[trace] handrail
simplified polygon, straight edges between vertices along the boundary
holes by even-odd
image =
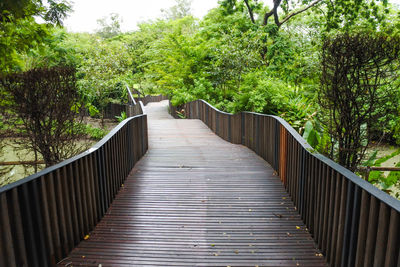
[[[62,259],[82,240],[86,237],[103,216],[134,165],[144,154],[148,149],[147,116],[142,114],[124,120],[100,141],[87,151],[30,176],[0,188],[0,266],[38,266],[55,266],[58,261]],[[143,104],[139,104],[138,108],[143,109]]]
[[[129,100],[131,101],[128,101],[133,103],[133,105],[136,105],[136,103],[135,99],[134,99],[129,87],[127,85],[126,88],[128,92]]]
[[[200,119],[214,132],[226,141],[247,146],[268,162],[275,169],[286,189],[290,194],[297,209],[319,248],[325,256],[331,266],[399,266],[400,234],[400,201],[388,195],[362,179],[350,171],[322,155],[315,152],[309,144],[283,119],[279,117],[249,112],[244,112],[233,114],[222,112],[212,106],[204,100],[197,100],[184,104],[185,116],[191,119]],[[177,109],[170,104],[170,111],[174,113]]]

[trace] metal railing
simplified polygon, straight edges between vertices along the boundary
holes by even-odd
[[[184,111],[187,118],[201,120],[214,132],[226,141],[247,146],[268,162],[278,173],[282,182],[291,196],[294,203],[303,220],[313,237],[318,247],[322,252],[331,266],[400,266],[400,201],[386,194],[348,170],[322,155],[315,152],[309,144],[284,120],[279,117],[247,112],[232,114],[219,111],[203,100],[198,100],[184,104]],[[176,109],[170,105],[170,109],[173,113]]]
[[[99,142],[89,150],[83,153],[21,180],[0,188],[0,266],[12,267],[17,266],[53,266],[67,255],[91,231],[104,215],[134,165],[145,153],[148,147],[147,122],[147,115],[141,114],[124,120]],[[143,113],[143,104],[139,103],[135,108],[137,113]]]

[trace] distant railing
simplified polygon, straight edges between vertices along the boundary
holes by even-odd
[[[118,116],[120,116],[122,112],[126,112],[127,117],[135,116],[136,115],[141,114],[141,110],[139,102],[136,102],[138,103],[134,105],[132,104],[126,104],[108,103],[108,104],[105,108],[103,114],[103,118],[108,119],[114,119]]]
[[[279,175],[281,180],[294,201],[297,209],[319,248],[325,256],[331,266],[400,266],[400,201],[379,190],[353,173],[320,154],[316,153],[302,137],[285,121],[279,117],[247,112],[232,114],[219,111],[203,100],[198,100],[185,104],[183,108],[187,118],[201,120],[214,132],[223,139],[236,144],[242,144],[250,148],[272,165]],[[169,106],[172,112],[176,111],[175,107]]]
[[[86,152],[48,168],[38,173],[8,185],[0,188],[0,266],[8,267],[33,266],[37,267],[50,266],[55,266],[57,262],[67,256],[70,251],[82,240],[86,237],[103,216],[134,165],[144,154],[148,149],[147,116],[143,114],[128,118],[122,122],[98,143]],[[136,112],[143,113],[143,103],[135,105]]]
[[[165,96],[160,94],[160,95],[155,96],[149,95],[144,96],[146,97],[135,98],[136,101],[142,101],[144,105],[146,105],[151,102],[159,102],[163,100],[168,100],[168,96]]]

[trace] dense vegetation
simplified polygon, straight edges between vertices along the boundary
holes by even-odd
[[[158,93],[168,94],[173,104],[177,106],[200,97],[226,112],[250,111],[278,115],[287,120],[314,148],[354,170],[361,164],[374,164],[374,155],[367,161],[363,158],[368,144],[381,142],[392,145],[400,145],[400,107],[397,46],[400,26],[399,11],[385,1],[366,0],[362,1],[274,1],[274,6],[267,7],[262,1],[241,0],[221,0],[218,7],[212,10],[201,20],[190,15],[190,1],[181,0],[160,19],[141,23],[136,31],[121,33],[119,15],[110,13],[110,22],[105,18],[99,20],[100,29],[95,33],[70,33],[61,27],[62,18],[69,10],[69,5],[51,0],[52,6],[43,11],[40,1],[15,1],[33,3],[30,9],[22,12],[13,5],[6,5],[1,8],[10,11],[1,15],[0,67],[0,73],[4,75],[42,67],[71,66],[76,70],[76,82],[80,99],[92,115],[101,112],[109,102],[126,102],[125,85],[131,86],[143,94]],[[356,140],[343,138],[350,130],[343,128],[338,116],[355,112],[362,117],[356,124],[349,120],[349,125],[357,127],[351,130]],[[345,46],[346,40],[352,42],[361,38],[360,43],[381,40],[374,46],[366,46],[381,56],[381,62],[369,54],[360,54],[360,46]],[[390,189],[399,184],[395,173],[388,180],[376,174],[372,180]],[[352,98],[354,104],[343,110],[334,109],[341,98],[328,93],[336,88],[344,100]],[[366,63],[335,74],[335,66],[351,64],[358,60]],[[353,61],[333,61],[335,49],[348,55]],[[39,24],[33,19],[33,15],[40,13],[47,23]],[[357,94],[350,96],[343,93],[346,88],[357,88]],[[352,78],[335,88],[340,75]],[[344,150],[352,150],[352,154],[346,158],[343,154]],[[370,107],[365,100],[376,100]]]

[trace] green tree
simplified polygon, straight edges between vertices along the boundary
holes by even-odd
[[[184,18],[184,17],[192,15],[191,12],[191,8],[192,0],[175,0],[175,5],[168,9],[162,9],[160,10],[164,13],[164,17],[168,20],[174,20]]]
[[[122,32],[121,31],[120,27],[122,22],[122,18],[118,14],[114,13],[110,13],[109,17],[104,17],[100,19],[97,20],[97,22],[100,27],[96,32],[98,35],[105,39],[114,37],[120,34]]]
[[[359,1],[347,0],[338,0],[334,1],[326,0],[299,0],[295,1],[283,0],[274,0],[271,8],[265,6],[260,2],[256,0],[222,0],[220,3],[226,14],[241,13],[246,12],[250,21],[260,32],[259,38],[260,44],[259,54],[268,66],[269,62],[267,56],[271,45],[273,45],[281,27],[289,21],[303,13],[313,10],[313,16],[319,20],[324,26],[325,31],[341,28],[349,28],[362,18],[369,22],[370,24],[375,25],[383,21],[388,10],[387,5],[387,0],[363,0]]]
[[[59,1],[51,0],[47,1],[48,5],[46,5],[40,0],[5,0],[0,2],[0,74],[22,69],[23,63],[21,55],[29,52],[32,48],[36,48],[42,45],[50,34],[49,29],[56,25],[62,25],[62,20],[66,17],[68,12],[72,10],[69,3],[65,1]],[[42,24],[36,22],[35,17],[40,17],[46,22]]]

